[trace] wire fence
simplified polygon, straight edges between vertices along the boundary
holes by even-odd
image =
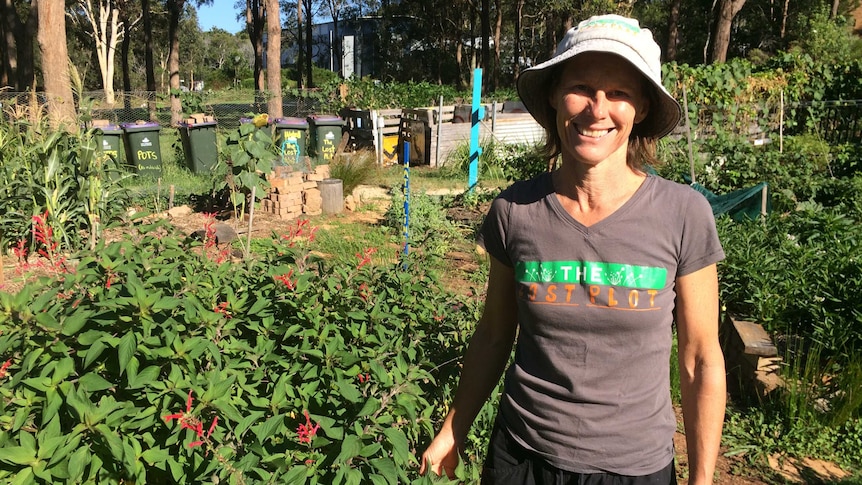
[[[81,117],[96,120],[106,120],[113,124],[132,123],[139,121],[154,121],[169,129],[171,122],[170,102],[161,94],[149,91],[115,92],[113,104],[108,103],[103,91],[94,91],[76,97],[76,104]],[[199,111],[214,118],[221,127],[228,129],[237,128],[240,124],[240,119],[267,112],[268,108],[266,98],[261,96],[254,100],[229,102],[201,103],[198,107]],[[3,91],[0,95],[0,109],[7,118],[12,118],[25,111],[25,107],[44,107],[45,101],[42,93],[27,93]],[[317,107],[312,98],[282,95],[283,116],[304,118],[315,113]],[[192,114],[186,109],[186,115]]]
[[[719,132],[746,138],[755,143],[777,140],[782,136],[814,132],[830,143],[862,143],[862,100],[842,100],[786,104],[775,101],[721,107],[711,106],[698,106],[695,114],[688,119],[689,126],[685,126],[685,119],[675,131],[674,136],[685,136],[689,129],[694,139],[707,139]],[[77,102],[78,112],[90,119],[103,119],[115,124],[143,121],[154,121],[166,128],[171,128],[170,104],[163,94],[148,91],[116,92],[113,104],[108,104],[103,91],[86,92]],[[259,95],[250,100],[200,103],[196,110],[213,117],[220,128],[233,129],[240,125],[240,120],[268,110],[266,97]],[[27,93],[0,91],[0,111],[8,118],[18,117],[25,107],[44,106],[44,96],[40,93]],[[283,98],[283,116],[303,118],[316,113],[318,107],[312,98],[292,96],[286,93]]]

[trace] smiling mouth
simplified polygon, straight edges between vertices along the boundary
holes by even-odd
[[[594,130],[578,127],[577,130],[580,135],[592,138],[600,138],[608,134],[611,130],[607,129],[603,130]]]

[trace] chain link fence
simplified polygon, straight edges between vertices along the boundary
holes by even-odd
[[[149,91],[115,92],[113,104],[108,103],[103,91],[93,91],[76,97],[76,103],[83,120],[99,119],[108,121],[114,124],[131,123],[138,121],[154,121],[169,129],[171,122],[170,103],[167,97],[159,93]],[[201,103],[199,107],[204,114],[214,117],[220,127],[227,129],[238,128],[240,119],[268,111],[266,97],[260,96],[255,100],[249,101]],[[24,113],[37,107],[45,107],[45,98],[41,92],[29,93],[2,91],[0,95],[0,109],[5,117],[11,119],[23,117]],[[314,113],[316,109],[314,101],[308,98],[286,95],[282,96],[283,116],[304,118]]]
[[[719,128],[723,133],[737,135],[754,141],[777,140],[780,136],[809,132],[816,133],[830,143],[862,143],[862,100],[849,100],[783,104],[768,102],[719,108],[712,106],[700,106],[690,121],[691,136],[695,139],[704,139],[713,136]],[[108,104],[103,91],[87,92],[76,101],[83,119],[103,119],[116,124],[139,121],[155,121],[165,128],[170,128],[170,107],[168,98],[160,93],[146,91],[116,92],[113,105]],[[213,117],[222,129],[235,129],[240,125],[240,119],[267,112],[266,96],[258,95],[249,101],[199,103],[198,111]],[[30,109],[44,106],[44,96],[40,93],[25,93],[0,91],[0,106],[3,116],[13,119]],[[283,116],[304,118],[316,112],[315,100],[305,97],[296,97],[285,94],[283,98]],[[686,136],[687,128],[683,121],[674,132],[674,136]],[[196,93],[188,93],[191,98]]]

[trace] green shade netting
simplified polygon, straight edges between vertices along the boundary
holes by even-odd
[[[726,213],[734,220],[738,221],[746,219],[755,219],[761,215],[763,207],[763,191],[767,190],[765,213],[769,213],[772,209],[771,198],[767,189],[768,185],[765,181],[752,187],[737,190],[721,195],[715,194],[699,183],[691,183],[690,178],[686,176],[685,179],[692,188],[704,195],[710,204],[715,218]]]

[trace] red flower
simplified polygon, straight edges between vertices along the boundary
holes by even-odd
[[[370,375],[366,373],[366,374],[359,373],[357,377],[360,383],[363,384],[369,382],[370,382]]]
[[[367,284],[363,282],[359,287],[358,290],[359,295],[363,300],[363,301],[367,302],[371,299],[372,293],[370,289],[368,288]]]
[[[317,227],[312,228],[308,234],[304,234],[304,227],[309,223],[309,219],[299,219],[293,227],[289,228],[288,233],[282,236],[282,239],[290,242],[288,246],[293,248],[296,243],[298,238],[303,237],[309,242],[313,242],[315,238],[315,234],[317,230]]]
[[[12,362],[11,358],[1,365],[0,366],[0,379],[5,378],[7,374],[7,369],[11,366]]]
[[[371,256],[377,251],[376,248],[366,248],[363,253],[356,253],[356,257],[360,260],[357,266],[357,269],[361,269],[365,265],[371,262]]]
[[[28,249],[26,246],[26,240],[22,239],[18,241],[17,245],[12,247],[13,254],[15,255],[19,262],[26,262],[28,254]]]
[[[174,419],[179,419],[184,428],[186,427],[185,422],[191,410],[193,400],[192,395],[192,390],[189,390],[186,407],[186,413],[176,413],[164,416],[163,418],[167,423]]]
[[[107,276],[105,286],[106,289],[110,289],[112,285],[115,280],[115,275],[112,270],[111,272],[110,270],[107,272]]]
[[[203,439],[190,442],[187,446],[190,448],[200,446],[205,443],[209,443],[209,437],[217,426],[218,416],[214,417],[213,421],[205,435],[203,431],[203,423],[195,416],[191,414],[192,402],[192,392],[190,389],[187,400],[185,412],[171,414],[162,417],[167,423],[174,419],[179,420],[182,429],[189,429],[195,432],[196,436]]]
[[[292,280],[291,279],[293,272],[292,268],[287,274],[283,275],[278,275],[273,277],[276,281],[280,281],[282,283],[290,290],[294,290],[296,287],[296,281]]]
[[[204,223],[205,236],[204,237],[204,249],[206,250],[211,248],[216,245],[216,232],[214,226],[216,213],[202,213],[205,220]]]
[[[306,424],[299,424],[297,429],[298,439],[299,443],[304,444],[310,444],[313,438],[320,427],[319,423],[312,426],[312,422],[309,415],[307,410],[303,412],[306,419]]]
[[[209,428],[206,436],[209,437],[212,433],[216,426],[218,421],[218,417],[216,416],[215,416],[212,423]]]
[[[232,318],[232,315],[227,308],[229,304],[227,301],[218,304],[213,307],[213,311],[216,313],[222,314],[228,319]]]

